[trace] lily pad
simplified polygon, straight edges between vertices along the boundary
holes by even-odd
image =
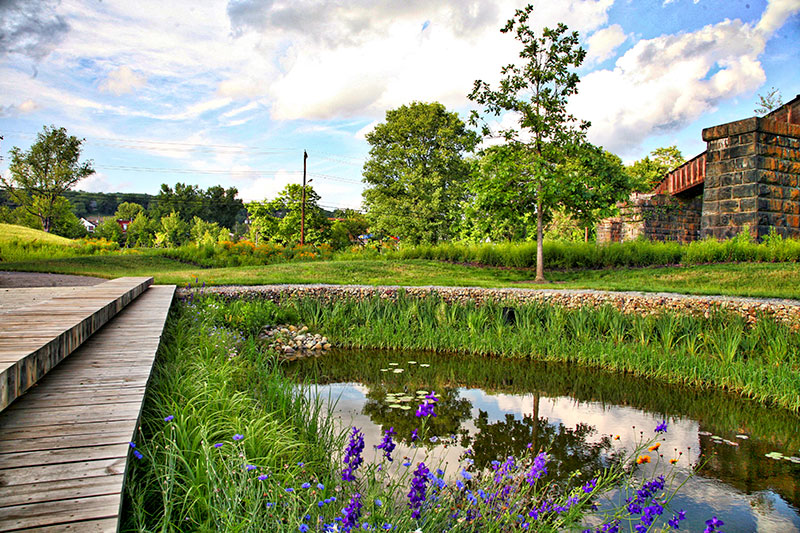
[[[380,371],[382,372],[386,372],[390,369],[386,368],[381,368]]]
[[[412,408],[406,405],[402,405],[401,407],[400,405],[400,409],[405,410],[403,411],[409,410]]]
[[[398,368],[393,370],[394,373],[401,373],[405,370],[401,368]]]
[[[736,438],[745,440],[750,438],[749,437],[749,436],[742,434],[738,434],[737,433]]]
[[[406,402],[414,400],[414,397],[410,396],[402,396],[397,399],[402,402]]]
[[[430,367],[430,364],[423,363],[418,366],[422,367]]]
[[[785,456],[779,452],[772,452],[765,454],[765,456],[772,459],[779,460],[783,458]]]
[[[795,456],[789,457],[784,456],[784,460],[785,459],[794,463],[800,464],[800,457]]]
[[[423,390],[419,390],[415,392],[417,393],[415,394],[419,395],[423,395],[423,396],[428,394],[429,392],[430,391]]]
[[[399,363],[393,362],[388,363],[389,366],[398,366]]]
[[[387,407],[395,409],[400,408],[402,408],[404,406],[394,403],[396,404],[391,404]]]
[[[415,361],[407,361],[408,364],[417,364],[417,362]]]

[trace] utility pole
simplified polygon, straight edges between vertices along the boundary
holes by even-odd
[[[301,216],[301,246],[304,245],[304,229],[305,215],[306,193],[306,163],[308,156],[306,151],[304,149],[303,168],[303,182],[302,193]]]

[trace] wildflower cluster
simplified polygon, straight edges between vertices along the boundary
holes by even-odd
[[[422,418],[430,416],[436,417],[435,408],[435,403],[440,400],[435,396],[435,391],[433,391],[425,396],[425,401],[419,405],[416,412],[416,416]]]
[[[391,426],[390,429],[385,431],[384,436],[382,442],[375,448],[382,450],[385,458],[390,462],[393,460],[391,455],[397,444],[393,441],[392,436],[397,434]]]
[[[342,480],[351,482],[355,480],[354,472],[363,462],[362,453],[365,447],[363,434],[357,428],[353,427],[352,433],[347,447],[345,451],[345,456],[343,461],[346,465],[342,471]]]
[[[419,519],[421,515],[421,508],[426,499],[426,489],[428,482],[428,476],[430,472],[423,462],[420,462],[417,467],[414,473],[414,477],[411,483],[411,489],[408,495],[409,501],[408,505],[412,512],[412,518]]]

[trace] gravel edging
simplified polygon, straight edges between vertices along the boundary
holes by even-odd
[[[611,305],[625,313],[654,314],[665,311],[682,312],[697,315],[708,316],[715,311],[722,310],[740,314],[750,323],[754,323],[762,315],[770,316],[777,320],[788,324],[796,331],[800,331],[800,301],[787,299],[688,295],[673,293],[622,292],[573,289],[482,288],[478,287],[333,285],[325,284],[301,285],[280,285],[192,287],[178,288],[177,297],[186,298],[193,294],[216,294],[229,298],[262,298],[276,302],[288,297],[312,297],[328,301],[345,298],[363,298],[377,296],[387,299],[394,299],[401,290],[408,296],[419,297],[435,294],[448,302],[478,302],[489,300],[513,303],[544,302],[575,308],[586,306],[595,307]]]

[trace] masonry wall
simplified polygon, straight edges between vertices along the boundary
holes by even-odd
[[[700,237],[702,200],[702,188],[699,188],[699,195],[684,197],[675,197],[664,194],[633,194],[629,201],[619,204],[620,216],[603,220],[598,227],[597,234],[598,242],[624,242],[643,237],[651,240],[689,242],[696,240]]]
[[[800,238],[800,125],[754,117],[703,130],[703,138],[707,143],[707,161],[702,210],[701,237],[729,238],[739,233],[747,226],[753,236],[760,239],[773,229],[783,236]]]

